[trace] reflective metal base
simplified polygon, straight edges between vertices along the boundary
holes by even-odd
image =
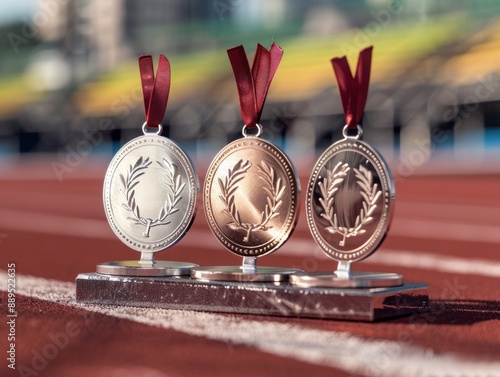
[[[199,265],[193,263],[172,261],[155,261],[151,263],[146,263],[138,261],[114,261],[112,262],[103,263],[97,265],[96,272],[102,274],[120,276],[139,276],[148,277],[171,276],[189,276],[193,267],[197,267]]]
[[[288,268],[268,267],[262,267],[246,268],[242,266],[215,266],[213,267],[199,267],[191,269],[191,277],[195,279],[210,281],[252,282],[283,282],[288,281],[290,274],[303,272],[300,270]]]
[[[195,280],[189,277],[129,277],[105,275],[96,273],[79,274],[76,280],[76,298],[79,303],[131,306],[241,314],[266,315],[287,317],[333,319],[363,321],[375,321],[429,310],[428,285],[421,283],[406,283],[402,286],[383,288],[305,288],[293,286],[288,283],[267,282],[251,283]]]
[[[289,279],[290,283],[295,286],[309,288],[313,287],[350,288],[368,288],[393,287],[402,286],[404,283],[404,279],[402,275],[391,273],[365,272],[350,272],[348,277],[343,275],[341,272],[315,272],[313,273],[302,273],[291,275]]]

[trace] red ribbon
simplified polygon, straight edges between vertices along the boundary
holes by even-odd
[[[161,123],[165,113],[169,95],[171,76],[169,60],[164,55],[160,55],[157,71],[155,77],[152,57],[148,55],[139,57],[139,65],[144,102],[145,116],[148,127],[158,127]]]
[[[361,121],[366,103],[370,78],[370,71],[373,45],[360,51],[357,66],[356,75],[353,77],[346,57],[334,58],[331,60],[337,80],[345,116],[345,120],[348,128],[356,130]]]
[[[273,43],[269,51],[260,44],[257,45],[256,52],[253,61],[251,71],[245,51],[242,45],[231,48],[227,50],[228,56],[231,63],[237,86],[239,97],[241,114],[245,125],[249,128],[254,128],[259,123],[263,107],[270,84],[274,76],[283,55],[283,51],[279,45]]]

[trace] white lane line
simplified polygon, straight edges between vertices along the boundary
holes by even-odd
[[[379,252],[369,257],[366,262],[371,263],[421,269],[439,271],[449,273],[469,274],[489,277],[500,278],[500,263],[492,260],[461,258],[449,256],[432,254],[418,251],[389,250],[381,249]]]
[[[114,238],[113,233],[109,230],[109,226],[106,221],[94,219],[88,219],[35,212],[0,209],[0,228],[13,230],[30,231],[38,233],[59,234],[87,237],[93,234],[98,238]],[[414,220],[398,218],[393,223],[390,233],[393,236],[421,239],[470,242],[474,243],[483,242],[500,244],[500,234],[498,226],[474,224],[457,222],[422,220]]]
[[[500,262],[492,260],[468,258],[463,258],[436,254],[420,251],[397,250],[381,248],[378,252],[365,259],[361,263],[377,264],[410,268],[415,268],[433,271],[439,271],[447,273],[456,273],[468,275],[472,274],[475,275],[500,278]],[[321,251],[314,241],[302,240],[292,240],[283,246],[278,252],[280,254],[308,257],[318,261],[325,260],[332,260]]]
[[[0,164],[0,181],[51,181],[56,184],[60,183],[58,176],[52,165],[53,161],[66,164],[65,160],[59,160],[57,154],[52,155],[46,154],[39,157],[33,158],[26,158]],[[70,167],[70,172],[63,173],[62,180],[67,181],[76,181],[101,180],[104,178],[107,166],[112,157],[109,155],[109,159],[105,157],[91,161],[84,161],[84,164],[72,169]]]
[[[27,213],[15,211],[0,210],[0,229],[18,230],[63,236],[84,237],[98,239],[117,240],[106,221],[101,220],[83,219],[34,213]],[[409,267],[450,273],[471,274],[500,278],[500,262],[492,260],[465,258],[439,255],[421,251],[414,251],[392,250],[382,248],[379,252],[369,257],[365,262],[393,266]],[[292,255],[319,260],[330,260],[319,248],[312,239],[301,239],[293,238],[279,250],[278,255]],[[180,242],[182,246],[195,248],[214,249],[220,249],[220,245],[210,231],[194,229]],[[301,269],[305,266],[296,266]]]
[[[434,240],[457,241],[461,241],[475,243],[479,243],[483,242],[488,243],[500,244],[500,235],[499,226],[474,224],[448,221],[416,220],[411,219],[397,218],[393,223],[389,233],[394,236]]]
[[[456,219],[459,217],[466,219],[471,222],[473,222],[477,219],[482,220],[489,219],[495,219],[500,220],[500,205],[497,203],[492,203],[488,205],[480,205],[449,203],[443,203],[443,198],[438,198],[433,201],[431,200],[424,201],[414,200],[405,200],[397,201],[396,208],[396,216],[413,217],[416,215],[427,216],[435,216],[445,217],[451,219]]]
[[[65,216],[44,214],[36,212],[28,212],[2,209],[0,212],[0,229],[5,230],[13,230],[53,235],[103,239],[113,239],[115,237],[107,222],[102,220],[77,218]]]
[[[7,203],[11,205],[11,208],[26,209],[32,208],[32,212],[44,213],[45,208],[48,211],[52,210],[53,203],[57,203],[56,209],[62,208],[69,209],[74,213],[81,214],[83,210],[87,213],[95,212],[97,207],[102,205],[100,201],[96,200],[96,195],[92,193],[84,194],[77,194],[69,192],[55,192],[41,192],[33,191],[32,187],[26,187],[20,190],[3,192],[0,188],[0,197],[1,203]],[[22,208],[18,207],[21,202]]]
[[[369,376],[403,376],[407,377],[458,376],[470,375],[489,377],[500,376],[500,363],[470,360],[466,357],[449,354],[435,354],[432,350],[413,345],[414,339],[404,338],[404,342],[394,341],[364,339],[345,332],[318,330],[299,325],[274,322],[270,317],[263,320],[247,320],[242,316],[221,315],[212,313],[145,308],[104,306],[79,304],[75,302],[75,284],[27,276],[17,275],[17,294],[87,310],[148,325],[177,331],[214,340],[254,347],[264,352],[315,364],[343,369],[348,372]],[[7,273],[0,271],[0,290],[6,290]]]

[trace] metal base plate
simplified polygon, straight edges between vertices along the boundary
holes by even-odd
[[[149,277],[168,276],[189,276],[193,267],[197,267],[199,265],[193,263],[172,261],[154,261],[152,266],[136,261],[114,261],[112,262],[98,264],[96,269],[97,273],[119,276],[145,276]]]
[[[245,283],[195,280],[187,277],[127,277],[113,276],[94,273],[79,274],[76,280],[76,300],[81,303],[147,307],[183,310],[208,311],[212,312],[279,316],[288,317],[334,319],[365,321],[374,321],[429,310],[428,285],[421,283],[407,283],[402,286],[389,288],[343,288],[302,288],[292,286],[288,283]]]
[[[281,282],[288,281],[290,274],[303,272],[300,270],[288,268],[270,267],[261,267],[245,268],[241,266],[216,266],[214,267],[199,267],[192,269],[191,274],[192,278],[208,281],[221,281],[244,282]]]
[[[315,272],[313,273],[302,273],[291,276],[289,280],[292,285],[308,288],[313,287],[351,288],[367,288],[390,287],[402,286],[404,283],[404,279],[402,275],[391,273],[367,272],[350,272],[350,278],[339,277],[335,272]]]

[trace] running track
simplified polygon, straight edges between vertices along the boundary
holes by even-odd
[[[375,323],[363,323],[203,313],[120,307],[87,306],[75,303],[74,279],[78,273],[95,271],[96,263],[113,260],[137,259],[138,255],[115,238],[104,217],[101,195],[104,166],[82,167],[58,182],[46,163],[24,164],[0,172],[0,295],[2,302],[0,349],[4,356],[8,350],[6,317],[7,264],[15,261],[17,278],[16,371],[9,370],[5,356],[0,363],[0,375],[67,376],[340,376],[500,376],[500,175],[420,175],[398,180],[396,212],[390,234],[379,251],[354,269],[402,273],[407,281],[420,281],[429,283],[432,309],[429,313]],[[204,265],[241,263],[239,258],[222,249],[208,230],[201,207],[190,233],[175,247],[160,254],[159,259],[185,260]],[[260,261],[260,265],[293,266],[311,271],[334,269],[336,264],[321,254],[310,236],[302,213],[296,230],[289,242],[274,254]],[[299,168],[304,188],[310,167]]]

